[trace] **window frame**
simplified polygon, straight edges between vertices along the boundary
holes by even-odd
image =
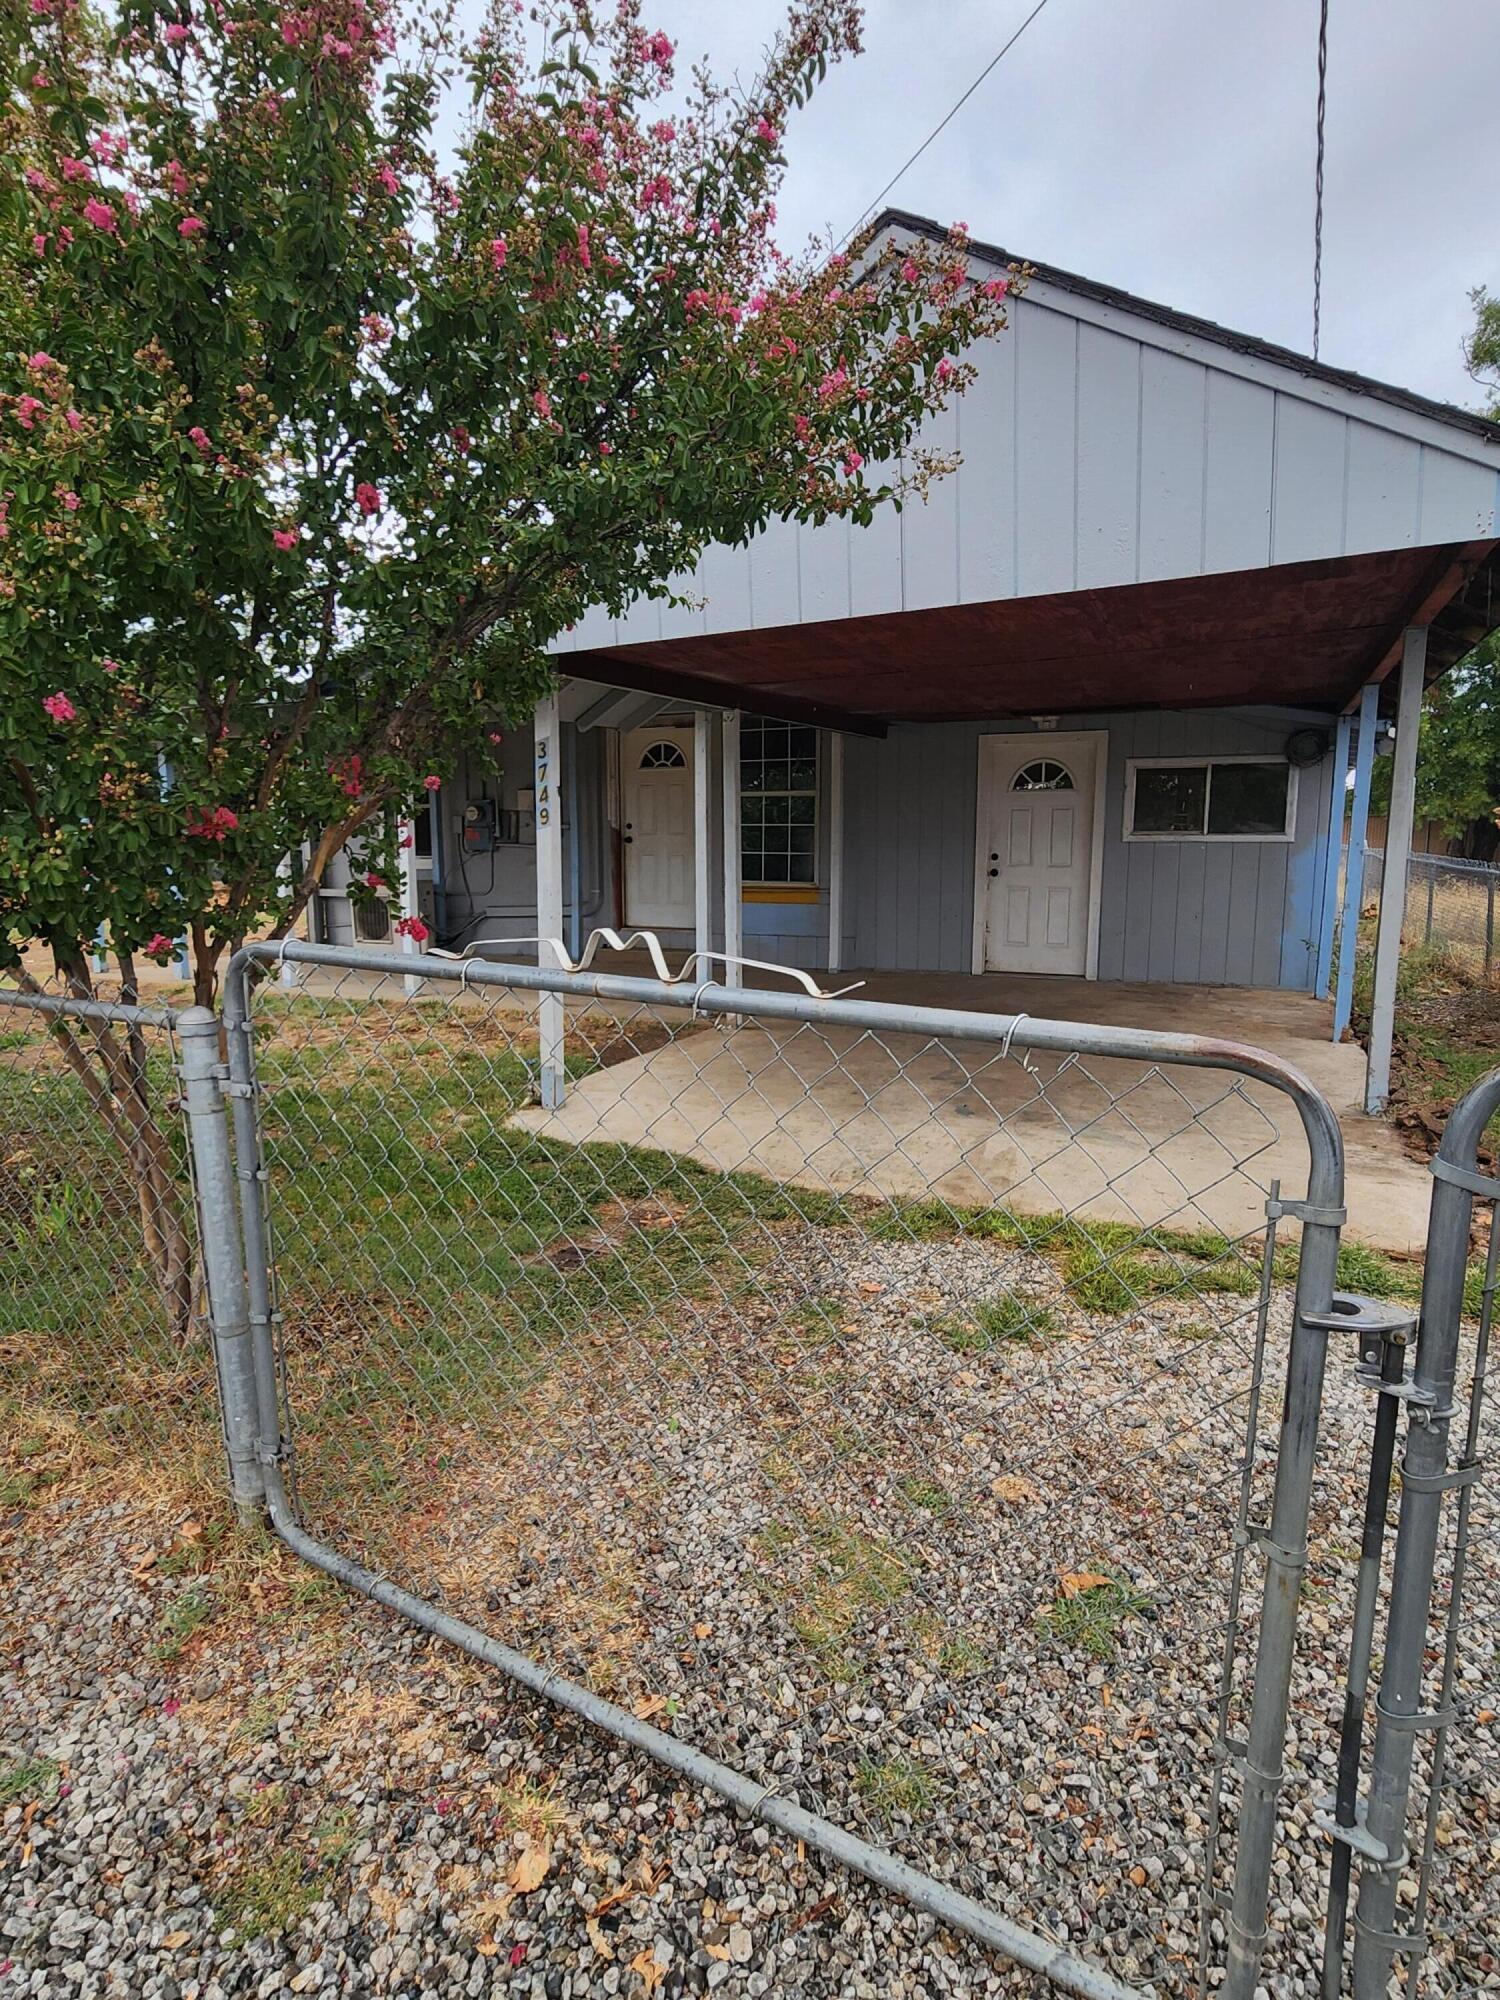
[[[742,714],[739,753],[738,783],[740,816],[741,888],[755,892],[759,900],[811,900],[822,889],[822,828],[823,730],[816,725],[800,722],[780,724],[775,717],[754,717],[755,722],[794,729],[810,728],[813,739],[813,784],[809,787],[770,790],[748,788],[745,783],[745,725],[750,718]],[[813,806],[812,873],[808,881],[769,881],[745,872],[745,803],[748,798],[811,798]]]
[[[1298,786],[1298,768],[1284,757],[1260,752],[1227,755],[1147,756],[1126,759],[1121,838],[1126,842],[1165,842],[1209,844],[1273,843],[1290,844],[1296,837]],[[1207,830],[1212,787],[1212,773],[1215,766],[1242,766],[1246,765],[1270,765],[1283,767],[1287,773],[1286,815],[1283,831],[1268,833],[1217,833]],[[1203,768],[1206,774],[1203,829],[1196,831],[1138,831],[1133,828],[1137,772],[1143,769],[1190,769]]]

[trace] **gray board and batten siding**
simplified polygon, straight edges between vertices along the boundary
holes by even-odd
[[[901,512],[883,508],[866,529],[839,519],[815,526],[776,521],[744,547],[713,546],[680,585],[691,605],[638,601],[619,619],[595,609],[558,643],[558,653],[1191,576],[1470,540],[1500,533],[1500,435],[1477,419],[1308,364],[1058,275],[1038,279],[1012,309],[1010,329],[977,352],[978,378],[930,427],[931,443],[963,454],[959,469]]]

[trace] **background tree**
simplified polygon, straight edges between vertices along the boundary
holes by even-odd
[[[444,21],[403,20],[377,0],[123,0],[103,12],[74,0],[28,0],[0,15],[0,962],[40,945],[73,991],[91,990],[88,945],[103,926],[128,994],[142,954],[164,961],[176,936],[190,939],[195,999],[211,1003],[222,956],[249,932],[285,933],[352,835],[371,894],[395,874],[394,812],[441,779],[460,749],[525,713],[550,679],[546,645],[590,607],[664,595],[710,541],[742,541],[773,516],[866,518],[944,469],[911,445],[925,417],[968,380],[962,349],[1003,324],[1006,279],[969,280],[961,235],[896,256],[782,256],[772,238],[783,129],[835,59],[858,51],[859,10],[838,0],[797,4],[749,92],[698,73],[678,92],[671,43],[641,27],[633,0],[598,16],[581,0],[537,12],[501,4],[466,42]],[[134,1168],[151,1254],[179,1325],[190,1313],[186,1250],[141,1052],[106,1029],[59,1033],[69,1059]],[[468,106],[450,164],[437,145],[455,95]]]
[[[1491,296],[1482,285],[1469,294],[1475,310],[1475,327],[1465,343],[1465,361],[1471,375],[1483,392],[1482,408],[1487,415],[1500,420],[1500,300]]]

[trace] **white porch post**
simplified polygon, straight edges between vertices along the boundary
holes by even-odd
[[[1365,1107],[1371,1114],[1383,1111],[1389,1097],[1396,989],[1414,813],[1419,722],[1424,685],[1427,628],[1411,627],[1405,632],[1400,672],[1397,729],[1388,812],[1377,943],[1372,985],[1371,1021]]]
[[[401,915],[403,919],[417,919],[420,915],[420,907],[414,821],[404,815],[398,823],[399,856],[401,875]],[[402,950],[409,955],[417,955],[421,948],[417,939],[408,932],[402,932]],[[423,981],[408,973],[403,980],[404,991],[409,998],[421,991]]]
[[[841,970],[844,917],[844,735],[835,730],[829,738],[828,782],[829,854],[826,969],[830,972]]]
[[[563,878],[562,821],[558,783],[558,704],[555,692],[538,700],[534,713],[534,812],[536,849],[537,932],[542,939],[561,939],[563,923]],[[540,1064],[540,1100],[545,1109],[561,1107],[565,1093],[564,1048],[564,1002],[561,994],[543,993],[539,1000]],[[538,950],[539,964],[551,964],[552,956],[543,945]]]
[[[293,858],[289,852],[278,862],[276,872],[278,891],[289,889],[293,873]],[[295,963],[283,960],[279,969],[279,983],[285,988],[296,988],[299,980],[298,968]]]
[[[695,951],[700,954],[697,977],[707,977],[705,955],[712,950],[711,814],[712,757],[714,745],[713,712],[701,708],[694,711],[694,905]]]
[[[732,961],[743,954],[740,764],[741,719],[738,710],[725,711],[722,720],[723,887],[724,949],[731,962],[726,964],[723,984],[736,989],[744,983],[741,969]]]

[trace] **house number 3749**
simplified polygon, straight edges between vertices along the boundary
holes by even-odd
[[[537,740],[535,755],[535,821],[540,828],[550,824],[550,740],[544,737]]]

